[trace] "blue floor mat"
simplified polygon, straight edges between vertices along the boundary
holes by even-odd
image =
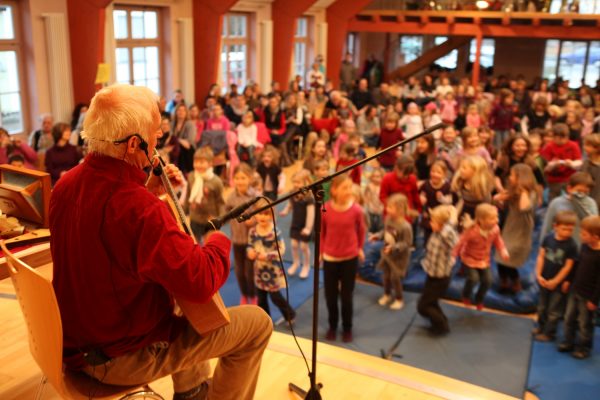
[[[531,370],[528,383],[528,389],[542,400],[565,400],[569,399],[588,400],[595,400],[600,398],[600,346],[600,329],[596,327],[594,340],[596,345],[591,357],[585,360],[576,360],[567,353],[559,353],[556,348],[557,343],[546,343],[534,342],[531,365]]]
[[[301,279],[296,276],[292,277],[288,277],[289,287],[289,302],[292,308],[296,309],[306,302],[308,298],[313,297],[313,278],[314,270],[312,268],[308,279]],[[226,282],[219,291],[224,302],[227,307],[235,306],[240,304],[240,291],[233,269],[232,269]],[[282,315],[277,307],[269,300],[271,317],[274,322],[278,322],[282,317]],[[322,287],[323,276],[321,271],[320,278],[320,287]],[[285,291],[281,291],[282,295],[286,296]],[[286,263],[285,267],[289,267],[289,263]]]
[[[296,276],[292,277],[288,277],[289,287],[289,301],[292,308],[296,309],[313,295],[313,279],[314,269],[311,269],[309,277],[303,280]],[[240,292],[233,268],[234,259],[232,252],[231,257],[231,266],[230,275],[220,291],[221,296],[227,308],[228,307],[240,304]],[[285,241],[286,247],[286,251],[282,255],[286,271],[290,264],[292,259],[290,247],[289,232],[291,216],[282,217],[277,214],[286,206],[282,204],[277,207],[276,214],[277,227],[280,231]],[[278,308],[269,300],[271,318],[276,322],[283,318]],[[222,230],[225,235],[231,237],[229,225],[225,225]],[[314,250],[311,242],[311,261]],[[322,286],[322,272],[321,275],[320,286]],[[285,291],[282,291],[283,296],[286,296]]]
[[[437,373],[520,398],[523,396],[527,380],[530,354],[532,321],[524,318],[498,315],[443,304],[443,309],[448,317],[452,332],[444,337],[431,337],[426,330],[428,322],[416,314],[417,295],[410,293],[405,294],[405,307],[400,311],[393,311],[378,305],[377,300],[382,293],[380,287],[358,283],[354,295],[354,342],[347,344],[337,341],[332,344],[376,356],[387,351],[404,335],[403,339],[393,353],[402,356],[393,360],[401,363]],[[307,338],[311,337],[312,298],[298,309],[296,328],[297,335]],[[319,328],[320,340],[324,341],[324,335],[328,327],[325,301],[319,301]],[[277,328],[284,332],[286,328]]]

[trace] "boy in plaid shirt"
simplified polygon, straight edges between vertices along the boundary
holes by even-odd
[[[432,233],[427,244],[425,257],[422,262],[423,268],[427,274],[425,285],[418,303],[418,311],[420,315],[430,319],[432,325],[429,331],[435,335],[442,335],[450,332],[447,318],[444,314],[439,304],[439,300],[445,293],[450,283],[450,275],[455,262],[452,251],[459,239],[458,234],[451,223],[453,212],[453,207],[448,205],[440,205],[430,211],[430,221]]]

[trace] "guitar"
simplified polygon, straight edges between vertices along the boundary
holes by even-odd
[[[200,335],[204,335],[229,323],[230,319],[228,312],[218,291],[207,303],[196,303],[174,296],[177,304],[186,318],[194,328]],[[160,175],[161,181],[167,192],[164,199],[172,212],[181,230],[191,236],[195,243],[196,241],[186,217],[169,180],[164,171],[166,165],[155,148],[154,153],[154,157],[158,158],[160,164],[164,172]]]

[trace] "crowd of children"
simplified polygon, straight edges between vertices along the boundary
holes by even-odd
[[[287,321],[294,322],[295,312],[280,291],[287,286],[279,260],[288,242],[293,259],[287,274],[304,280],[312,273],[310,243],[314,238],[315,213],[322,213],[321,252],[329,327],[324,338],[336,341],[341,317],[342,341],[353,341],[353,296],[357,271],[365,256],[363,248],[366,241],[383,241],[378,265],[383,277],[382,296],[374,301],[392,310],[403,309],[403,281],[409,271],[415,247],[424,248],[419,262],[426,274],[425,286],[418,303],[418,313],[430,320],[432,335],[447,334],[452,327],[439,304],[454,273],[466,276],[461,298],[465,306],[482,310],[488,290],[496,284],[502,294],[509,297],[522,290],[520,272],[539,239],[540,245],[535,272],[540,291],[536,340],[555,340],[559,321],[564,318],[565,330],[559,349],[579,358],[588,357],[593,339],[592,324],[600,295],[600,92],[584,103],[579,92],[570,94],[564,81],[550,86],[544,80],[528,87],[523,80],[495,79],[474,88],[464,79],[455,84],[442,73],[436,85],[429,75],[420,83],[413,77],[409,87],[400,82],[374,88],[373,95],[365,95],[369,83],[359,82],[355,95],[316,85],[303,92],[297,81],[285,94],[276,87],[266,96],[253,84],[239,94],[234,86],[224,97],[217,86],[206,99],[204,108],[186,104],[180,95],[168,105],[173,114],[164,111],[159,151],[180,167],[188,179],[180,200],[189,214],[194,233],[201,242],[207,221],[259,195],[274,201],[283,193],[288,175],[293,189],[298,189],[365,158],[366,154],[396,144],[443,120],[445,127],[386,153],[371,162],[323,184],[324,210],[319,209],[310,191],[291,198],[280,213],[282,217],[290,215],[291,225],[284,237],[275,227],[271,211],[262,212],[246,223],[231,222],[235,272],[243,304],[258,305],[269,313],[269,297]],[[241,163],[232,171],[230,180],[215,166],[218,153],[232,141]],[[535,236],[536,215],[543,215],[540,238]],[[499,283],[493,282],[492,268],[498,268]]]

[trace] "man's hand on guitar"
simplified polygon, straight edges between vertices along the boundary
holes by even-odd
[[[175,189],[181,186],[184,182],[184,178],[182,173],[176,165],[172,164],[168,164],[163,168],[163,173],[168,177],[171,184]],[[148,190],[157,195],[161,195],[165,193],[165,189],[162,184],[160,176],[157,176],[151,173],[146,186]],[[153,167],[156,167],[158,164],[158,158],[154,162]]]

